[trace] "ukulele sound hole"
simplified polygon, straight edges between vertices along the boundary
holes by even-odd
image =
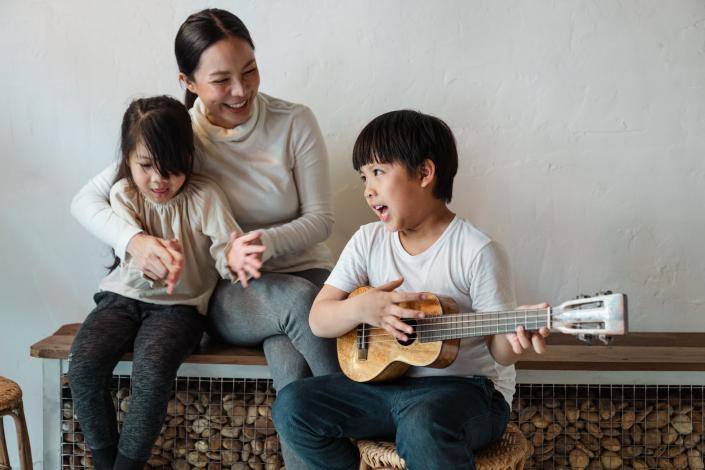
[[[406,323],[414,328],[414,330],[411,334],[407,334],[407,338],[409,338],[405,341],[397,340],[400,344],[404,346],[408,346],[413,343],[414,343],[417,337],[416,329],[417,323],[415,320],[409,320],[404,323]]]

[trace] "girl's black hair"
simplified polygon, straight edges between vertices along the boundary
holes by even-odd
[[[187,184],[193,172],[194,156],[194,139],[190,115],[184,105],[174,98],[167,96],[156,96],[154,97],[137,99],[131,102],[124,114],[121,127],[120,159],[114,184],[124,178],[132,181],[130,166],[130,157],[140,143],[144,146],[152,160],[154,167],[162,176],[185,175],[184,187]],[[120,264],[119,258],[115,256],[114,264],[108,268],[111,272]]]
[[[229,37],[235,37],[245,40],[255,50],[254,43],[246,26],[237,16],[225,10],[219,9],[206,9],[189,16],[179,29],[175,39],[175,54],[179,70],[190,80],[193,80],[193,73],[197,68],[202,54],[208,47],[222,39]],[[186,90],[184,102],[187,108],[191,108],[197,96],[188,90]]]
[[[386,113],[377,117],[364,127],[356,140],[353,150],[353,167],[357,171],[369,163],[399,163],[405,167],[410,174],[415,174],[426,159],[433,161],[436,168],[436,180],[433,190],[434,197],[450,203],[452,197],[453,181],[458,169],[458,156],[454,136],[448,125],[439,118],[411,110],[400,110]]]
[[[131,179],[129,164],[129,158],[140,143],[146,148],[157,170],[162,175],[166,177],[173,175],[185,175],[187,182],[193,172],[194,152],[194,140],[190,115],[184,105],[174,98],[164,95],[137,99],[131,102],[124,114],[121,127],[120,153],[121,157],[115,182],[125,178]]]

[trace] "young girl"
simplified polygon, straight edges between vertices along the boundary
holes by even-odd
[[[168,241],[168,246],[181,270],[178,283],[154,281],[140,271],[129,254],[117,261],[114,269],[100,282],[100,290],[95,296],[96,307],[85,320],[73,343],[68,375],[76,412],[97,470],[113,469],[126,470],[143,468],[164,421],[169,396],[178,367],[199,344],[205,324],[205,315],[209,299],[220,277],[233,279],[227,264],[226,251],[231,233],[242,233],[232,216],[230,208],[221,190],[210,180],[192,174],[194,147],[191,119],[185,107],[173,98],[161,96],[132,101],[123,118],[121,137],[121,157],[115,182],[110,192],[110,204],[114,214],[148,234]],[[132,391],[130,408],[119,436],[117,430],[116,414],[108,389],[114,367],[123,355],[133,350]]]

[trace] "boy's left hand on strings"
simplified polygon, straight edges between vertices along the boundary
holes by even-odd
[[[545,339],[550,333],[549,328],[543,327],[536,331],[528,331],[522,326],[517,326],[515,333],[509,333],[505,335],[511,346],[514,353],[519,355],[532,348],[536,353],[541,354],[545,351]],[[549,306],[546,302],[539,304],[518,306],[516,310],[544,309]]]
[[[237,232],[230,233],[230,248],[227,254],[227,260],[230,270],[235,273],[244,288],[248,288],[248,275],[256,279],[261,278],[262,255],[266,248],[260,240],[262,233],[260,229],[243,235]]]

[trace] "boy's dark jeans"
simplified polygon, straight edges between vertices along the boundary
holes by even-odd
[[[280,436],[312,469],[343,470],[356,470],[359,466],[359,453],[349,438],[359,439],[378,438],[396,441],[398,452],[410,470],[457,469],[475,469],[473,450],[480,448],[500,438],[509,420],[510,409],[503,397],[485,377],[468,378],[448,376],[439,377],[405,378],[389,382],[369,384],[351,381],[341,374],[336,374],[303,379],[290,384],[279,392],[273,408],[274,421]]]

